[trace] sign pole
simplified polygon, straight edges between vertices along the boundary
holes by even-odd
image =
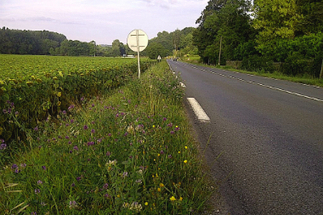
[[[140,51],[139,36],[139,30],[136,30],[136,34],[137,46],[137,51],[138,65],[138,79],[140,79],[140,72],[141,74],[140,69],[140,53],[139,55]]]

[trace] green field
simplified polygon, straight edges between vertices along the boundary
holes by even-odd
[[[135,76],[124,85],[111,90],[104,95],[99,95],[91,99],[84,99],[78,103],[71,103],[70,106],[45,121],[37,122],[35,128],[27,131],[28,137],[19,148],[12,151],[10,161],[6,161],[4,168],[0,168],[0,210],[5,214],[162,214],[197,214],[204,209],[205,203],[213,188],[207,181],[202,171],[202,163],[182,104],[183,90],[179,85],[179,81],[170,71],[166,62],[161,62],[145,71],[139,81]],[[0,156],[4,154],[10,147],[4,141],[0,148]],[[23,123],[13,110],[9,115],[11,120]]]
[[[4,113],[9,112],[15,107],[15,111],[18,121],[23,121],[26,129],[34,128],[37,124],[37,121],[41,121],[50,115],[54,116],[61,111],[68,108],[70,104],[80,102],[81,98],[91,98],[98,95],[103,94],[122,85],[131,79],[133,75],[137,72],[137,63],[135,59],[91,57],[69,57],[47,56],[9,55],[0,55],[0,108]],[[0,116],[0,139],[9,140],[24,136],[24,134],[19,134],[17,125],[10,123],[11,119],[6,114]],[[141,60],[141,66],[143,71],[148,68],[152,61],[146,60]]]

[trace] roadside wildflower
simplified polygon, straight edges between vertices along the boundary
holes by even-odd
[[[148,206],[148,202],[145,202],[145,206]]]
[[[161,192],[161,188],[157,188],[157,191],[160,192]]]
[[[185,165],[188,161],[186,160],[184,160]]]
[[[3,150],[7,148],[7,145],[3,143],[0,145],[0,150]]]
[[[13,164],[11,168],[13,169],[17,169],[18,168],[17,164]]]
[[[42,169],[45,170],[46,170],[46,166],[42,166]]]
[[[95,129],[93,129],[92,128],[91,133],[95,133]]]
[[[38,180],[37,183],[39,185],[44,183],[40,180]]]
[[[111,154],[111,152],[109,151],[107,151],[106,156],[110,156]]]
[[[173,196],[171,197],[170,198],[171,201],[175,201],[177,199]]]
[[[35,194],[36,194],[40,193],[40,189],[35,189]]]
[[[127,208],[134,211],[139,212],[143,209],[142,208],[141,204],[137,203],[139,202],[134,202],[130,205],[129,203],[124,203],[123,206],[125,208]]]
[[[179,200],[182,201],[183,199],[181,196]]]
[[[116,165],[117,161],[115,160],[111,161],[110,159],[105,165],[105,166],[109,166]]]
[[[88,128],[87,124],[86,126],[85,124],[83,128],[85,129],[83,130],[85,130],[89,129]]]
[[[103,185],[103,189],[108,189],[108,183],[106,183]]]
[[[69,208],[72,209],[77,208],[77,204],[76,201],[70,201],[69,204]]]
[[[185,149],[188,149],[187,145],[186,147],[185,145]]]
[[[164,184],[162,183],[160,183],[160,187],[164,187]]]

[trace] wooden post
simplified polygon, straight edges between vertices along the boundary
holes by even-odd
[[[220,41],[220,45],[219,56],[219,60],[218,65],[220,65],[221,56],[222,42],[222,37],[221,35]]]

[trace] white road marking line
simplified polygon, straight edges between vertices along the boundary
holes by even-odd
[[[204,122],[209,122],[210,120],[210,119],[198,102],[197,102],[195,98],[187,98],[188,101],[193,109],[193,110],[199,121]]]
[[[222,73],[216,73],[212,71],[210,72],[219,75],[223,77],[226,77],[239,80],[239,81],[246,82],[251,84],[255,84],[260,86],[265,87],[270,89],[279,91],[284,92],[289,94],[294,95],[308,99],[320,102],[323,102],[323,100],[318,98],[305,95],[295,92],[290,91],[275,87],[252,81],[248,81],[240,78],[238,78],[234,76],[221,74]],[[320,87],[314,86],[316,88],[320,89]],[[255,76],[253,75],[247,74],[247,75],[251,76]],[[275,79],[273,80],[277,80],[279,79]],[[308,86],[310,85],[305,85]]]

